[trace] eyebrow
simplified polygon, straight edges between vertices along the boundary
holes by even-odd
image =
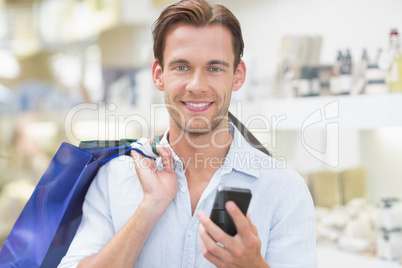
[[[228,62],[221,60],[212,60],[208,62],[207,65],[221,65],[226,67],[230,67],[230,64]],[[174,60],[168,63],[168,66],[172,66],[178,64],[189,64],[189,61],[188,61],[184,59],[176,59],[178,60]]]
[[[212,60],[208,62],[208,65],[222,65],[226,67],[230,67],[230,64],[228,62],[221,60]]]
[[[188,61],[184,59],[176,59],[178,60],[174,60],[168,63],[168,66],[172,66],[178,64],[189,64],[189,61]]]

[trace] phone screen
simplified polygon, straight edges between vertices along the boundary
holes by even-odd
[[[225,205],[228,200],[233,201],[237,205],[244,215],[246,215],[248,208],[252,195],[249,189],[242,188],[224,187],[220,186],[217,191],[214,202],[210,217],[212,221],[228,234],[232,236],[236,235],[237,231],[234,223],[231,217],[227,211]]]

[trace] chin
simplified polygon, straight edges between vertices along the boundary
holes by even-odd
[[[182,128],[183,131],[189,134],[206,134],[211,132],[212,131],[211,127],[205,126],[201,126],[197,127],[188,127]]]
[[[212,131],[208,129],[186,129],[185,132],[186,133],[190,135],[197,136],[199,136],[210,133]]]

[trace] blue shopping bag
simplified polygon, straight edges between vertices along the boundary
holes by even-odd
[[[4,244],[0,252],[0,268],[19,267],[56,267],[66,253],[80,222],[82,214],[82,205],[87,191],[91,182],[102,165],[111,159],[122,154],[128,154],[133,149],[130,144],[137,140],[122,140],[124,141],[83,142],[77,147],[68,143],[62,143],[36,187],[33,193],[18,218]]]

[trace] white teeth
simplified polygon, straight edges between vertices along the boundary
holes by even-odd
[[[195,107],[197,108],[206,106],[210,104],[211,103],[197,103],[185,102],[186,105],[191,105],[189,106]]]

